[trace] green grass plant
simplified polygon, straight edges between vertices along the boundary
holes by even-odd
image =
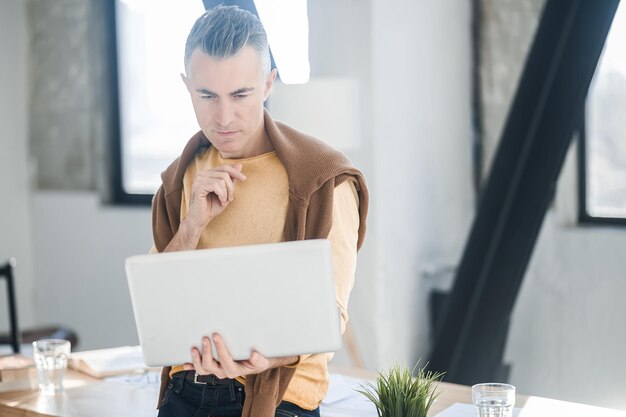
[[[379,417],[426,417],[428,411],[438,395],[436,391],[437,384],[443,377],[443,373],[427,371],[423,368],[419,368],[417,374],[413,377],[419,362],[410,372],[407,367],[394,366],[387,374],[379,373],[375,382],[366,382],[357,391],[366,396],[376,407]]]

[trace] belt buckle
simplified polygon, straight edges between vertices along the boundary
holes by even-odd
[[[197,384],[207,385],[208,383],[209,382],[204,382],[198,381],[198,376],[200,375],[196,372],[195,371],[194,379],[194,383]]]

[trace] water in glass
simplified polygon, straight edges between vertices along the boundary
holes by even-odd
[[[67,366],[68,357],[70,352],[70,342],[56,339],[46,339],[33,342],[33,350],[34,360],[37,367],[39,379],[39,388],[42,394],[48,395],[52,395],[63,390],[63,380]]]
[[[512,413],[513,407],[509,400],[505,397],[501,398],[484,398],[476,402],[476,406],[478,409],[478,413],[479,417],[511,417]]]

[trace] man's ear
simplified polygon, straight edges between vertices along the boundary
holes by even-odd
[[[180,73],[181,78],[185,85],[188,91],[191,93],[190,82],[190,81],[186,75],[182,73]]]
[[[275,80],[277,75],[277,71],[276,69],[272,69],[268,75],[265,82],[264,101],[268,99],[269,96]]]

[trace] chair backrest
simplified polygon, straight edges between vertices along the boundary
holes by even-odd
[[[7,283],[7,290],[9,313],[11,340],[11,345],[14,353],[19,353],[20,349],[21,338],[18,325],[16,303],[13,269],[16,265],[16,261],[15,258],[11,258],[5,263],[0,266],[0,278],[5,278]]]

